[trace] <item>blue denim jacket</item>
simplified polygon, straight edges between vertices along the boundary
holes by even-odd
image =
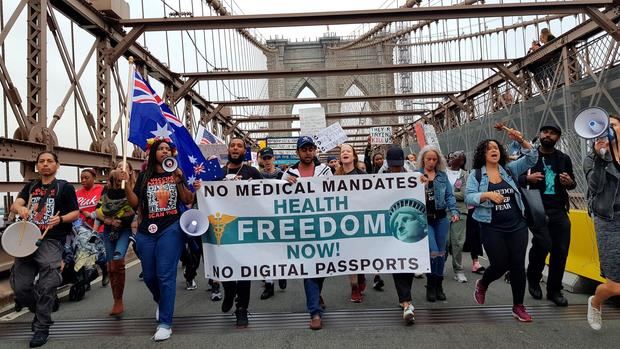
[[[469,175],[466,187],[466,192],[465,203],[471,206],[475,206],[473,217],[476,221],[486,223],[491,223],[492,210],[494,203],[489,200],[480,203],[481,194],[488,191],[489,181],[487,174],[486,166],[481,167],[481,179],[479,183],[476,178],[475,173],[475,169],[472,169]],[[511,171],[512,176],[509,175],[504,168],[500,166],[500,174],[503,180],[509,184],[515,191],[515,195],[516,201],[523,214],[524,212],[524,207],[518,187],[518,176],[524,173],[538,162],[538,151],[535,149],[522,149],[522,152],[525,156],[509,163],[505,166]]]
[[[442,171],[437,170],[436,175],[433,181],[433,185],[435,197],[435,205],[438,210],[444,210],[449,209],[452,216],[457,215],[461,215],[456,205],[456,199],[454,195],[452,187],[450,184],[446,173]],[[424,169],[419,167],[418,172],[424,173]]]

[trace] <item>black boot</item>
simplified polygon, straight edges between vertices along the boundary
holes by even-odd
[[[426,292],[426,297],[427,301],[431,302],[435,302],[436,300],[436,290],[435,286],[434,275],[432,274],[426,274],[427,279]]]
[[[246,308],[239,307],[235,309],[236,322],[236,326],[239,328],[245,328],[247,327],[249,323],[248,318],[248,313]]]
[[[266,282],[265,285],[264,290],[261,295],[259,299],[264,300],[274,296],[274,285],[275,284]]]
[[[31,348],[40,347],[46,344],[49,334],[50,333],[46,330],[37,330],[30,341],[29,346]]]
[[[446,296],[443,290],[443,285],[442,287],[443,280],[443,276],[436,276],[435,274],[434,278],[436,290],[436,299],[440,301],[444,301],[446,300]]]

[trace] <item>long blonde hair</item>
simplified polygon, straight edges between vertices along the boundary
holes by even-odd
[[[343,146],[347,146],[351,148],[353,155],[353,161],[354,169],[357,169],[357,165],[359,160],[357,153],[352,145],[348,144],[341,144],[339,147],[340,151],[341,151]],[[345,175],[344,169],[341,163],[341,166],[336,169],[335,174],[336,175]]]
[[[439,148],[431,145],[426,145],[428,146],[423,147],[420,152],[417,159],[417,163],[420,168],[424,169],[424,158],[427,152],[431,151],[435,152],[438,157],[438,161],[435,168],[435,171],[440,171],[445,172],[447,167],[447,163],[445,158]]]

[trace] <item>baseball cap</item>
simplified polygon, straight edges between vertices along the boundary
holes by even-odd
[[[272,148],[268,147],[264,147],[266,148],[261,149],[260,154],[259,154],[261,158],[269,157],[273,157],[274,156],[274,152]]]
[[[539,132],[541,132],[545,130],[550,129],[555,131],[559,134],[557,135],[561,135],[562,131],[561,131],[560,127],[554,124],[546,124],[540,128]]]
[[[327,158],[327,162],[329,162],[333,160],[337,160],[338,159],[334,156],[328,156]]]
[[[297,143],[297,149],[299,149],[307,145],[310,145],[315,146],[315,144],[311,137],[307,136],[302,136],[298,138]]]
[[[404,153],[401,147],[393,145],[388,149],[386,157],[388,165],[389,166],[404,166]]]

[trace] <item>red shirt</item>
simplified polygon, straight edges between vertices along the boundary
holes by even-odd
[[[76,191],[77,200],[80,211],[80,218],[87,224],[92,227],[94,227],[94,220],[90,216],[86,217],[82,212],[90,213],[94,212],[101,197],[102,193],[104,187],[100,184],[96,184],[89,190],[82,188]],[[99,231],[103,231],[103,225],[101,225]]]

